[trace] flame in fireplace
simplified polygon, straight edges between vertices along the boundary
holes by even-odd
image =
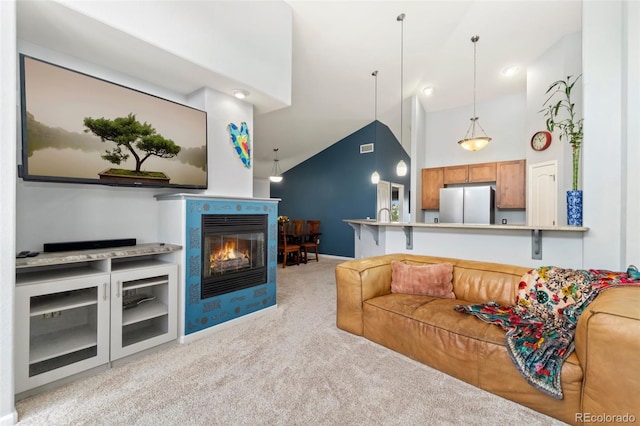
[[[244,258],[248,258],[248,252],[240,252],[236,250],[236,241],[227,241],[221,249],[216,252],[212,252],[210,255],[210,262],[221,261],[233,259]]]
[[[230,270],[249,266],[249,255],[248,251],[241,252],[237,250],[235,241],[227,241],[222,248],[215,252],[211,252],[209,261],[210,263],[210,268],[212,272],[224,272]]]

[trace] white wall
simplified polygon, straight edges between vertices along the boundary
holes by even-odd
[[[0,65],[0,143],[2,151],[0,158],[0,226],[0,313],[0,426],[8,426],[17,422],[17,413],[14,407],[13,337],[14,317],[15,254],[14,250],[15,234],[15,193],[16,165],[15,161],[16,149],[16,66],[16,16],[15,0],[0,1],[0,51],[3,55]]]
[[[640,77],[640,36],[640,2],[628,2],[623,5],[623,33],[627,34],[626,40],[622,39],[626,54],[623,58],[623,64],[626,74],[625,81],[627,90],[623,90],[623,115],[624,119],[623,138],[626,161],[623,165],[627,172],[622,174],[623,184],[626,188],[623,200],[623,221],[626,225],[626,236],[625,257],[622,265],[636,264],[640,263],[640,195],[640,153]]]
[[[265,178],[254,178],[253,183],[253,197],[258,198],[270,198],[270,183],[269,179]]]
[[[413,250],[406,250],[406,235],[400,227],[380,226],[379,235],[379,246],[362,247],[360,251],[370,251],[381,250],[385,253],[405,253],[447,257],[526,266],[533,267],[556,265],[568,268],[583,268],[582,249],[582,234],[578,232],[541,232],[541,260],[532,260],[532,236],[530,230],[508,230],[496,229],[489,231],[482,229],[465,229],[422,227],[413,227]],[[370,236],[366,235],[362,240],[366,243]],[[558,259],[562,259],[560,264]]]
[[[577,33],[565,37],[546,51],[543,55],[527,67],[527,133],[528,137],[523,143],[529,144],[531,136],[537,131],[546,130],[546,117],[540,112],[544,103],[550,96],[545,93],[551,84],[570,75],[575,77],[582,73],[582,33]],[[553,135],[551,145],[546,151],[537,152],[530,149],[526,149],[526,159],[528,165],[554,160],[558,161],[558,197],[556,201],[558,208],[558,225],[567,225],[566,202],[566,191],[572,189],[572,151],[568,141],[559,139],[559,134],[556,130]],[[583,116],[580,108],[583,104],[582,87],[582,79],[577,83],[572,92],[572,99],[578,107],[579,118]],[[555,101],[561,99],[556,97]],[[580,172],[584,171],[582,166]]]
[[[476,104],[476,112],[480,124],[492,139],[488,146],[482,150],[473,152],[462,149],[457,142],[463,138],[470,124],[470,119],[473,115],[473,105],[452,109],[427,113],[426,136],[424,167],[435,167],[465,164],[513,160],[525,158],[526,142],[526,97],[524,93],[502,97]],[[477,129],[476,134],[482,133]]]
[[[637,226],[640,211],[633,212],[632,217],[623,212],[623,198],[628,195],[623,177],[627,172],[627,135],[623,134],[625,127],[639,122],[637,116],[626,125],[623,121],[623,93],[626,93],[630,84],[637,84],[639,78],[637,74],[627,75],[627,69],[623,67],[629,57],[637,57],[638,51],[625,52],[623,41],[628,39],[628,26],[637,27],[640,23],[635,15],[636,21],[623,26],[623,7],[620,1],[588,1],[583,3],[583,22],[584,114],[585,121],[583,150],[584,184],[584,224],[591,228],[585,237],[584,255],[586,264],[593,268],[627,270],[625,248],[628,240],[638,242],[637,236],[627,235],[627,230]],[[637,146],[638,139],[628,141]],[[637,192],[628,196],[638,198]],[[631,167],[638,168],[637,162]]]
[[[416,95],[411,98],[411,152],[410,150],[411,165],[410,169],[411,175],[410,186],[411,190],[410,199],[410,206],[411,210],[410,217],[410,221],[419,222],[424,221],[424,216],[421,209],[422,199],[422,188],[421,169],[425,167],[425,154],[426,144],[424,143],[426,136],[426,112]]]
[[[141,1],[113,2],[115,1],[65,1],[64,5],[182,58],[243,84],[246,88],[266,93],[287,105],[291,103],[292,35],[291,27],[292,15],[290,6],[281,1],[244,1],[240,2],[222,1],[154,1],[151,7],[149,2]]]
[[[231,141],[228,129],[228,124],[233,123],[240,127],[242,122],[246,122],[248,127],[251,147],[253,146],[253,106],[249,103],[238,100],[231,96],[210,88],[204,88],[194,93],[187,98],[196,106],[208,112],[207,123],[209,140],[208,153],[208,188],[204,193],[211,195],[249,197],[253,197],[253,164],[249,169],[240,161]]]

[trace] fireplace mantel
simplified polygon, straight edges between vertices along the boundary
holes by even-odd
[[[224,196],[203,194],[181,193],[177,193],[175,194],[160,194],[155,196],[158,201],[165,200],[176,200],[199,199],[215,201],[245,201],[268,202],[278,202],[282,200],[278,198],[263,198],[228,196]]]

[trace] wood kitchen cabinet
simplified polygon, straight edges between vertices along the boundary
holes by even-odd
[[[453,184],[468,183],[468,165],[461,165],[459,166],[449,166],[444,168],[444,184]]]
[[[444,167],[444,184],[476,183],[495,182],[496,180],[496,165],[495,161],[490,163],[482,163],[453,166]]]
[[[496,174],[496,207],[502,209],[526,209],[526,160],[516,160],[514,161],[506,161],[496,163],[497,167]]]
[[[468,183],[476,183],[495,182],[497,177],[497,163],[493,162],[489,163],[468,164]]]
[[[440,189],[450,184],[479,183],[495,183],[496,195],[496,207],[500,209],[526,209],[526,160],[509,161],[484,163],[422,169],[422,210],[439,210]]]
[[[444,187],[444,168],[441,167],[437,168],[428,168],[422,169],[422,210],[438,210],[439,208],[440,189]]]

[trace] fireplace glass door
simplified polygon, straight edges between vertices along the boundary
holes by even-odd
[[[264,233],[234,233],[229,235],[219,234],[208,236],[205,241],[205,253],[209,253],[208,266],[204,271],[204,277],[208,278],[212,276],[221,275],[232,272],[236,272],[264,266]]]
[[[267,215],[203,215],[203,224],[202,283],[201,298],[206,298],[266,283],[266,265]]]

